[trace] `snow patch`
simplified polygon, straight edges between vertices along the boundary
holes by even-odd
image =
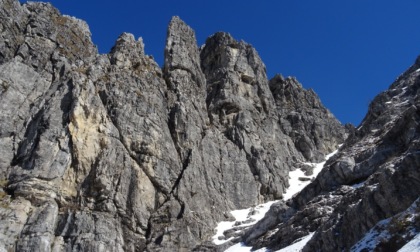
[[[420,197],[405,211],[397,215],[381,221],[379,222],[365,234],[365,236],[360,240],[351,248],[351,252],[373,251],[383,240],[388,240],[391,238],[391,234],[389,232],[390,224],[393,219],[399,221],[404,221],[404,223],[409,223],[406,229],[412,236],[416,236],[402,248],[398,251],[406,252],[410,251],[420,251],[420,238],[418,233],[416,234],[415,228],[413,228],[415,216],[417,216],[417,208],[420,201]]]
[[[270,208],[272,204],[276,202],[277,201],[272,201],[259,205],[254,208],[250,208],[242,210],[235,210],[230,213],[235,217],[236,221],[248,221],[252,219],[255,221],[253,221],[239,226],[249,226],[255,224],[255,223],[263,218]]]
[[[311,182],[309,181],[302,181],[298,179],[301,177],[306,177],[304,173],[301,169],[297,169],[297,170],[289,172],[289,186],[286,191],[283,195],[283,200],[287,200],[291,198],[296,194],[302,190],[305,186]],[[315,171],[316,167],[315,169],[314,167],[314,173]],[[308,178],[312,178],[312,176]]]
[[[380,240],[389,238],[389,233],[387,232],[381,232],[377,230],[379,229],[372,228],[369,232],[366,233],[364,237],[351,248],[351,252],[373,251],[374,248],[379,244]],[[375,226],[378,227],[382,227],[379,230],[385,229],[383,228],[388,225],[390,221],[390,219],[386,219],[381,221]]]
[[[416,73],[419,72],[420,72],[420,68],[415,71]]]
[[[273,252],[298,252],[302,250],[303,248],[309,241],[313,236],[314,232],[308,235],[296,240],[295,242],[288,246],[282,249]],[[238,243],[228,248],[225,252],[250,252],[252,251],[252,247],[247,246],[242,243]],[[261,248],[261,249],[256,250],[253,252],[268,252],[271,251],[265,248]]]
[[[213,243],[217,245],[220,245],[232,239],[233,239],[233,237],[229,239],[218,238],[220,237],[224,237],[224,232],[232,228],[233,228],[235,222],[223,221],[221,222],[219,222],[217,227],[216,228],[216,234],[212,237],[213,239]]]
[[[228,248],[225,252],[250,252],[252,251],[252,247],[249,247],[245,245],[242,243],[238,243]],[[268,252],[270,251],[265,248],[263,248],[259,249],[252,252]]]
[[[224,235],[223,234],[224,232],[231,229],[235,227],[245,227],[253,225],[263,218],[270,208],[273,203],[278,201],[271,201],[266,203],[259,205],[253,208],[253,207],[245,209],[238,210],[234,210],[230,212],[235,219],[235,221],[223,221],[219,223],[216,229],[216,233],[213,237],[213,244],[219,245],[224,243],[234,238],[232,237],[228,239],[223,239]],[[235,225],[235,224],[243,222],[244,224]]]
[[[320,173],[324,166],[327,160],[336,154],[338,150],[337,150],[325,156],[325,161],[324,161],[320,163],[305,163],[306,165],[310,165],[314,167],[313,171],[313,175],[307,177],[301,169],[297,169],[293,171],[289,172],[289,186],[286,191],[283,195],[283,200],[288,200],[301,191]],[[298,178],[305,178],[309,180],[303,181],[302,181]]]
[[[419,233],[409,242],[401,248],[398,252],[407,252],[420,251],[420,233]]]
[[[363,182],[362,182],[355,184],[351,185],[351,187],[354,187],[352,188],[357,189],[363,186],[365,182],[364,180]]]
[[[292,244],[287,247],[284,248],[276,251],[274,252],[297,252],[301,251],[304,247],[309,241],[313,236],[315,232],[313,232],[308,235],[297,240]]]

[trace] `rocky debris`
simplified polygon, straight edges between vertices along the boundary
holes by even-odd
[[[316,160],[318,154],[325,154],[343,139],[343,135],[328,133],[321,126],[305,133],[311,126],[302,126],[299,133],[312,141],[329,141],[308,146],[309,156],[297,147],[294,137],[283,125],[285,114],[279,110],[276,100],[282,98],[271,89],[265,73],[265,67],[254,48],[245,42],[238,42],[226,33],[218,33],[210,37],[203,48],[198,48],[193,30],[177,17],[172,18],[168,28],[164,68],[160,68],[153,59],[145,54],[142,39],[135,39],[133,35],[123,32],[108,55],[99,55],[91,40],[87,24],[75,18],[61,15],[51,4],[32,2],[21,4],[15,0],[0,0],[0,134],[0,250],[39,251],[144,251],[213,251],[217,249],[211,242],[217,222],[232,219],[229,212],[234,209],[246,208],[270,199],[279,199],[288,185],[288,172],[305,166],[304,162]],[[329,115],[327,110],[323,110],[317,116]],[[336,132],[344,132],[343,127],[336,126]],[[296,86],[296,92],[307,92]],[[312,121],[303,119],[301,125]]]
[[[370,105],[368,113],[362,123],[347,139],[336,155],[326,162],[324,168],[315,180],[297,195],[286,203],[288,211],[295,211],[293,215],[288,218],[280,218],[285,210],[279,212],[274,208],[267,213],[266,218],[262,220],[252,229],[246,232],[242,239],[255,248],[266,247],[276,250],[288,246],[297,238],[306,236],[310,232],[315,232],[302,251],[350,251],[355,244],[372,228],[385,219],[402,215],[407,208],[419,197],[420,184],[419,159],[419,108],[420,66],[417,61],[411,68],[394,82],[389,89],[377,96]],[[411,232],[418,233],[418,229],[411,228],[407,225],[396,232],[390,231],[389,240],[383,244],[396,243],[400,246],[404,245],[412,235],[404,239],[394,240],[402,234]],[[377,243],[377,249],[384,245]]]

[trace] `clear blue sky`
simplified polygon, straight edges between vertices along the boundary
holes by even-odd
[[[52,4],[64,14],[75,16],[88,22],[93,36],[93,40],[101,53],[107,53],[122,32],[129,32],[144,39],[146,53],[154,56],[158,63],[162,64],[166,33],[166,28],[171,16],[178,15],[195,30],[199,45],[203,44],[208,36],[218,31],[225,31],[231,33],[238,40],[242,39],[251,44],[256,48],[266,65],[268,78],[272,78],[276,72],[287,76],[296,76],[305,88],[313,88],[325,105],[343,123],[349,122],[358,125],[366,113],[368,105],[375,95],[384,90],[406,69],[411,65],[420,53],[420,0],[376,0],[355,0],[351,1],[323,0],[317,1],[309,0],[291,1],[293,0],[230,1],[214,0],[210,1],[190,0],[141,1],[129,0],[112,1],[52,0]]]

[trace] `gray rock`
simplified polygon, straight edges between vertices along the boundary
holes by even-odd
[[[315,233],[302,251],[349,251],[371,228],[382,225],[382,221],[389,218],[396,219],[398,229],[386,228],[387,236],[373,247],[364,248],[357,245],[358,250],[387,249],[398,250],[418,231],[413,231],[412,224],[408,224],[406,209],[418,199],[420,187],[420,176],[418,168],[420,162],[418,125],[419,121],[419,95],[420,64],[416,63],[411,67],[392,84],[389,89],[377,96],[370,105],[368,113],[360,126],[354,130],[335,156],[328,160],[324,168],[315,180],[286,204],[296,212],[290,219],[278,219],[275,223],[266,227],[262,224],[278,213],[270,211],[263,220],[245,233],[242,239],[256,248],[265,247],[275,250],[288,246],[296,239],[304,236],[311,232]]]
[[[0,163],[0,169],[3,174],[9,174],[10,166],[16,154],[17,145],[23,138],[25,129],[26,119],[33,111],[32,107],[36,104],[42,102],[41,99],[49,86],[49,83],[30,67],[16,60],[0,65],[0,81],[2,90],[0,94],[1,100],[0,109],[2,112],[0,116],[1,125],[0,134],[0,144],[1,148]]]
[[[264,65],[255,50],[249,45],[244,42],[237,42],[228,33],[217,33],[208,39],[201,53],[202,67],[207,80],[207,106],[211,124],[223,132],[228,139],[240,149],[245,152],[249,165],[249,169],[261,185],[260,192],[267,199],[275,199],[280,198],[288,184],[286,179],[287,171],[296,167],[298,162],[304,159],[293,147],[291,139],[284,135],[278,124],[278,118],[274,106],[274,100],[268,85]]]
[[[24,227],[17,242],[16,249],[19,251],[49,251],[54,241],[54,233],[57,223],[58,211],[58,207],[55,202],[47,202],[41,206],[37,207],[31,214]]]
[[[23,44],[24,40],[24,35],[21,31],[25,29],[25,26],[28,21],[28,11],[24,8],[21,7],[19,2],[14,0],[1,0],[0,3],[0,16],[2,19],[0,26],[0,65],[10,60],[15,57],[15,53],[19,47]]]
[[[281,126],[284,132],[292,138],[296,147],[306,159],[314,162],[318,162],[322,161],[326,153],[334,151],[339,144],[343,143],[346,137],[346,131],[338,120],[333,116],[329,110],[324,107],[315,92],[311,89],[305,90],[296,78],[291,77],[285,78],[281,75],[277,75],[269,81],[270,89],[273,93],[277,109],[279,113]]]
[[[0,248],[6,251],[14,250],[16,241],[23,229],[28,220],[32,207],[30,202],[22,198],[17,198],[13,200],[8,197],[2,197],[0,204]]]
[[[278,101],[283,99],[266,77],[265,67],[254,48],[245,42],[238,42],[227,33],[217,33],[209,38],[203,48],[198,48],[193,30],[176,16],[169,23],[163,71],[145,52],[143,40],[125,32],[119,37],[109,54],[99,55],[91,40],[87,24],[75,18],[62,15],[49,4],[34,2],[22,4],[15,0],[0,0],[0,51],[0,249],[26,251],[215,251],[223,249],[211,243],[218,222],[231,219],[230,210],[250,207],[269,199],[280,199],[288,183],[288,171],[304,166],[303,161],[316,160],[339,144],[345,131],[338,125],[327,128],[334,118],[324,124],[315,121],[316,133],[311,133],[309,124],[299,128],[299,139],[288,129],[296,124],[286,123],[289,114],[279,109]],[[331,116],[310,93],[310,109],[320,109],[322,116]],[[282,204],[276,207],[288,218],[295,212],[294,208]],[[299,118],[297,125],[309,122],[313,117]],[[338,130],[333,135],[329,129]],[[272,220],[279,219],[272,213]]]

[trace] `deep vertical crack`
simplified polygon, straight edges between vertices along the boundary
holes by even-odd
[[[187,157],[183,163],[182,169],[174,184],[171,189],[170,194],[173,194],[175,190],[178,186],[182,178],[185,171],[188,167],[190,162],[192,150],[190,149],[188,152]]]
[[[185,209],[185,203],[183,202],[175,191],[178,187],[186,169],[187,169],[189,165],[191,160],[191,155],[192,151],[191,148],[188,152],[188,153],[187,157],[183,163],[182,169],[172,188],[170,193],[178,202],[181,206],[181,209],[178,215],[177,214],[177,219],[181,219],[183,217]]]

